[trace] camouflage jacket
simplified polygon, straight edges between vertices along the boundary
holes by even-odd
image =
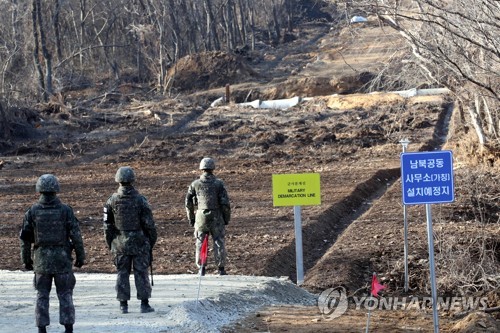
[[[33,265],[34,272],[47,274],[64,273],[71,272],[73,263],[72,252],[74,248],[77,261],[85,262],[85,253],[81,234],[78,221],[75,216],[71,207],[62,203],[56,195],[48,194],[42,194],[38,202],[28,209],[25,214],[21,230],[21,254],[22,260],[25,266]],[[52,225],[49,225],[48,233],[59,234],[57,241],[51,240],[43,242],[37,217],[45,215],[50,215],[52,220]],[[34,244],[33,249],[34,254],[32,260],[32,244]],[[59,231],[53,232],[52,228]],[[49,238],[55,238],[49,234]]]
[[[192,225],[195,221],[195,209],[200,210],[214,210],[220,212],[224,224],[228,224],[231,217],[231,211],[229,197],[227,191],[223,182],[211,173],[206,172],[193,182],[189,186],[185,199],[185,206],[188,219]]]
[[[117,192],[112,195],[107,201],[104,207],[104,235],[108,246],[115,255],[148,255],[156,242],[157,238],[157,232],[151,208],[146,198],[137,191],[133,186],[129,185],[124,186],[120,185]]]

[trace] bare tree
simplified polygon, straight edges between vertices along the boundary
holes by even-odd
[[[500,147],[500,23],[500,3],[495,0],[457,0],[453,1],[421,0],[408,1],[394,0],[378,0],[376,1],[344,1],[346,8],[352,11],[362,11],[368,14],[376,14],[381,21],[400,32],[411,48],[414,63],[434,84],[447,87],[454,92],[461,107],[469,112],[472,125],[476,132],[480,146],[484,148]]]
[[[53,24],[55,37],[55,41],[56,53],[59,61],[62,59],[63,55],[62,56],[61,41],[60,28],[59,19],[61,7],[60,2],[60,0],[54,0]]]
[[[20,24],[21,18],[19,7],[16,0],[14,0],[9,4],[10,11],[2,10],[0,9],[0,21],[8,23],[8,25],[0,26],[0,53],[0,66],[1,70],[0,89],[0,93],[7,101],[14,87],[10,84],[11,80],[15,80],[16,72],[13,68],[18,61],[21,61],[21,44],[20,40],[21,28]]]
[[[204,7],[206,14],[206,42],[205,40],[207,50],[216,50],[220,49],[220,44],[218,35],[217,30],[217,23],[215,18],[214,11],[212,4],[212,0],[204,0]]]
[[[44,25],[40,0],[33,0],[32,5],[33,38],[34,40],[35,46],[33,54],[33,58],[38,72],[38,79],[44,102],[47,101],[49,96],[53,93],[52,80],[52,57],[50,52],[48,51]],[[42,64],[42,59],[44,60],[44,64]]]
[[[33,0],[29,1],[5,0],[0,2],[0,92],[7,94],[47,100],[52,94],[78,86],[78,80],[111,82],[110,90],[121,80],[128,79],[138,82],[154,83],[160,92],[165,93],[168,67],[186,55],[205,51],[222,50],[231,52],[240,46],[248,45],[254,50],[257,38],[265,37],[265,32],[269,30],[270,38],[264,42],[279,43],[285,29],[291,29],[294,9],[299,1],[295,0],[131,0],[53,0],[49,1]]]
[[[9,126],[6,115],[6,111],[5,113],[1,100],[0,102],[0,139],[3,139],[8,138],[9,134]]]

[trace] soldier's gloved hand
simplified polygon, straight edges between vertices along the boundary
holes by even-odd
[[[34,269],[33,266],[33,264],[31,263],[25,263],[24,266],[26,270],[31,271]]]
[[[190,225],[192,228],[195,224],[195,220],[190,220]]]
[[[84,261],[76,260],[74,264],[75,267],[80,268],[85,264]]]

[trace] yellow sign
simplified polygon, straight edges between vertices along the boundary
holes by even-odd
[[[273,206],[296,206],[317,205],[321,205],[320,182],[320,173],[308,173],[306,174],[282,174],[272,175],[273,199]]]

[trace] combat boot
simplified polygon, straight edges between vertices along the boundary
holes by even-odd
[[[128,305],[127,301],[120,301],[120,309],[122,314],[127,314],[128,312]]]
[[[73,325],[71,324],[65,324],[67,325],[63,325],[65,326],[65,329],[64,333],[73,333]]]
[[[47,333],[46,327],[44,326],[40,327],[38,327],[38,333]]]
[[[141,300],[141,305],[140,309],[141,313],[148,313],[156,311],[149,305],[149,301],[147,299],[145,300]]]
[[[219,267],[219,275],[227,275],[227,274],[224,267]]]

